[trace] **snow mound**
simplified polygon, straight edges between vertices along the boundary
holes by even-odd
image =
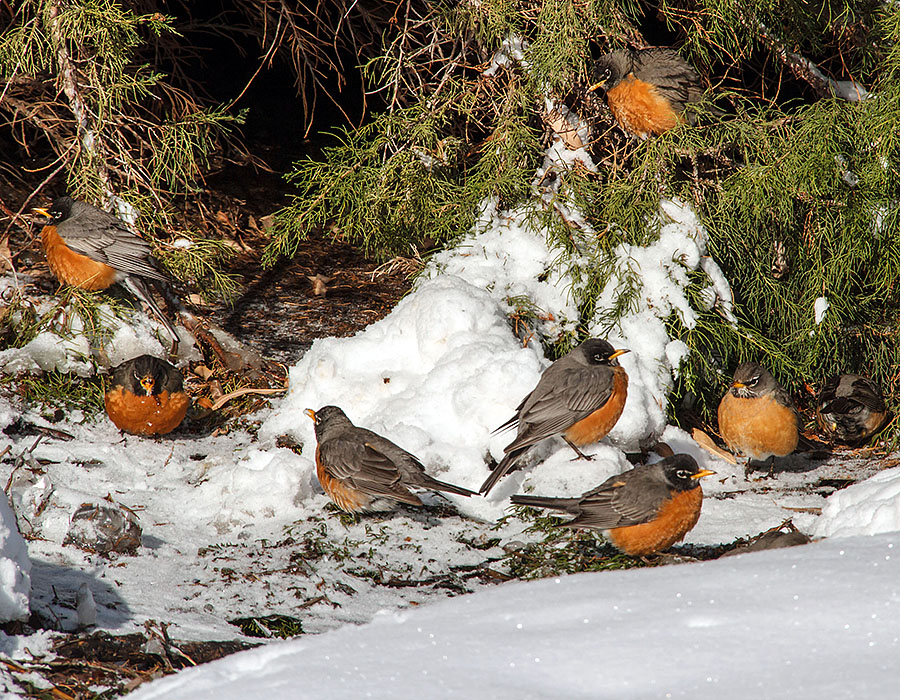
[[[290,373],[290,393],[260,429],[260,437],[271,441],[285,432],[304,445],[303,459],[311,479],[314,469],[312,458],[315,442],[312,422],[303,415],[304,408],[318,409],[327,404],[339,405],[357,425],[376,431],[418,456],[431,474],[440,479],[476,490],[488,474],[487,457],[500,458],[513,433],[493,434],[493,430],[512,416],[518,403],[537,384],[542,370],[550,363],[533,347],[524,348],[511,332],[502,305],[491,294],[458,277],[448,274],[423,282],[386,317],[351,338],[317,340]],[[461,512],[474,518],[495,519],[503,515],[507,497],[521,489],[526,482],[538,493],[578,495],[630,466],[619,449],[601,444],[587,449],[598,458],[591,461],[572,461],[573,453],[562,441],[549,441],[537,447],[523,461],[524,466],[539,464],[534,470],[518,472],[502,481],[489,498],[450,496]],[[641,368],[643,359],[646,343],[622,358],[631,378],[624,417],[614,431],[616,444],[645,444],[649,432],[659,435],[664,427],[663,401],[657,406],[658,375]],[[651,403],[660,419],[651,423],[647,416]]]
[[[821,517],[817,520],[813,534],[817,537],[844,537],[858,535],[873,535],[882,533],[900,531],[900,466],[877,473],[865,481],[852,485],[829,496],[823,509]]]
[[[896,535],[855,540],[852,547],[827,541],[801,547],[750,554],[699,564],[579,575],[499,587],[409,611],[384,612],[370,624],[249,650],[147,685],[128,697],[138,700],[191,698],[229,700],[263,695],[270,700],[306,698],[491,698],[498,700],[529,698],[761,698],[793,700],[833,697],[895,698],[900,608],[895,594],[900,558],[892,555],[900,542]]]

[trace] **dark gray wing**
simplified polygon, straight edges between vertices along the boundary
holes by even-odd
[[[871,410],[881,413],[887,410],[886,405],[879,389],[875,383],[866,377],[859,376],[853,379],[850,398]]]
[[[611,397],[614,384],[614,374],[611,368],[603,366],[583,366],[574,364],[566,366],[553,365],[545,372],[536,388],[528,397],[519,413],[518,436],[504,451],[510,452],[539,443],[543,440],[563,432],[577,422],[602,407]]]
[[[613,477],[582,497],[579,504],[581,512],[575,519],[565,525],[571,527],[589,527],[599,529],[607,529],[630,526],[645,523],[654,518],[662,505],[670,496],[670,490],[662,471],[657,465],[637,467],[626,474]]]
[[[668,48],[650,48],[637,53],[634,60],[634,75],[639,79],[656,85],[660,94],[682,110],[686,104],[699,101],[703,94],[699,73],[675,51]]]
[[[124,223],[116,217],[95,207],[81,211],[57,225],[57,231],[69,248],[96,261],[104,263],[123,273],[165,282],[167,278],[157,267],[152,257],[150,245],[144,240],[128,230]]]
[[[368,442],[366,433],[380,437],[369,431],[355,428],[339,434],[319,445],[319,457],[325,471],[333,477],[346,482],[352,487],[371,495],[391,498],[418,505],[420,501],[404,484],[401,470],[392,458],[383,451],[383,446],[373,445]],[[406,452],[383,438],[379,438],[402,452]]]

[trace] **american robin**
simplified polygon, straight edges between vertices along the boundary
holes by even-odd
[[[671,129],[684,120],[683,113],[687,104],[700,101],[703,91],[698,73],[673,49],[656,47],[637,50],[626,49],[614,51],[599,58],[594,65],[589,91],[604,88],[610,111],[623,129],[644,139]],[[693,121],[693,114],[687,117]]]
[[[41,231],[42,245],[51,270],[60,282],[88,290],[103,290],[115,283],[123,283],[151,308],[167,328],[177,343],[178,337],[175,328],[153,299],[144,283],[145,279],[161,285],[169,282],[152,256],[150,245],[144,240],[128,230],[123,221],[111,214],[91,205],[66,196],[56,199],[48,209],[37,208],[33,211],[48,221]]]
[[[487,494],[503,476],[517,468],[517,462],[531,447],[548,438],[560,435],[581,458],[587,458],[578,448],[598,441],[607,435],[621,416],[627,396],[628,376],[616,359],[630,350],[614,349],[606,340],[588,339],[552,364],[543,373],[535,389],[524,398],[509,421],[497,428],[496,432],[517,426],[517,436],[504,450],[505,455],[480,488],[480,493]]]
[[[750,460],[763,460],[786,456],[796,449],[799,437],[797,416],[789,395],[778,383],[768,370],[755,362],[746,362],[736,369],[731,385],[718,406],[718,420],[720,433],[729,448],[746,456]]]
[[[105,405],[108,416],[120,430],[137,435],[163,435],[173,430],[183,421],[191,401],[183,389],[183,379],[179,370],[164,360],[146,354],[123,362],[112,370],[111,384],[105,395]]]
[[[632,556],[649,555],[666,549],[683,538],[697,523],[700,515],[703,495],[698,479],[716,473],[709,470],[701,470],[693,458],[685,454],[677,454],[651,465],[642,465],[610,478],[598,487],[576,498],[552,498],[518,495],[511,497],[512,504],[539,507],[562,511],[577,516],[561,526],[569,528],[588,528],[604,530],[611,541],[618,549]]]
[[[390,510],[399,502],[417,506],[422,505],[420,498],[410,490],[414,487],[447,492],[465,496],[475,495],[472,491],[433,478],[426,473],[422,464],[416,457],[389,440],[369,430],[355,426],[338,406],[326,406],[316,411],[307,408],[304,413],[314,421],[317,446],[315,456],[317,476],[326,494],[342,511],[353,512]]]
[[[827,380],[817,399],[816,417],[820,428],[832,438],[844,442],[852,443],[864,440],[876,432],[883,424],[887,416],[887,408],[880,390],[876,383],[867,377],[851,374],[833,376]]]

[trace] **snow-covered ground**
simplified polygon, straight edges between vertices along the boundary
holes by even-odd
[[[69,631],[80,627],[77,603],[86,586],[97,607],[96,627],[118,632],[140,630],[146,620],[167,621],[172,638],[205,640],[239,637],[229,619],[278,613],[299,618],[308,633],[384,618],[455,593],[485,589],[489,584],[464,572],[504,553],[504,547],[542,538],[513,517],[494,530],[511,493],[527,489],[541,494],[577,494],[629,466],[621,449],[609,440],[591,448],[594,461],[573,461],[566,445],[552,441],[535,450],[526,468],[504,479],[489,499],[450,497],[463,517],[428,511],[366,518],[346,526],[330,511],[314,477],[312,425],[301,410],[330,403],[340,404],[357,423],[377,430],[420,456],[432,474],[461,485],[477,488],[487,472],[485,454],[500,455],[509,436],[490,432],[507,418],[547,364],[535,347],[524,348],[510,331],[501,301],[455,276],[445,275],[424,282],[388,316],[350,339],[319,339],[290,372],[291,391],[262,414],[254,431],[235,426],[228,434],[199,437],[176,433],[160,440],[121,435],[106,418],[71,415],[51,427],[69,432],[73,439],[43,436],[14,475],[12,497],[29,514],[32,608]],[[888,470],[827,500],[834,480],[862,480],[878,468],[864,459],[817,462],[796,454],[773,480],[746,481],[741,467],[711,457],[678,428],[667,426],[661,437],[677,452],[689,452],[718,475],[703,481],[706,497],[701,520],[685,541],[711,545],[751,536],[790,519],[805,532],[834,536],[900,529],[896,492],[900,470]],[[586,590],[644,590],[651,601],[667,580],[697,606],[704,599],[684,579],[707,581],[700,590],[715,590],[719,570],[730,600],[699,616],[722,633],[765,610],[756,593],[745,592],[746,581],[761,577],[754,562],[809,561],[809,578],[786,579],[795,589],[824,595],[823,572],[812,565],[833,548],[818,545],[787,554],[743,557],[740,564],[667,567],[608,578],[605,573],[573,582],[560,611],[521,618],[543,626],[558,614],[575,615]],[[136,556],[89,554],[66,542],[73,514],[82,503],[121,504],[136,512],[144,530]],[[639,615],[636,628],[600,612],[595,602],[586,605],[585,619],[604,620],[603,636],[629,635],[651,623]],[[0,650],[12,656],[39,652],[48,639],[44,633],[29,637],[1,637]],[[530,588],[513,587],[509,594],[491,591],[483,605],[518,606]],[[5,439],[13,456],[28,452],[36,437],[14,433]],[[872,554],[866,539],[842,543],[851,563]],[[810,600],[796,610],[796,623],[804,629],[822,612]],[[266,662],[268,652],[257,652],[248,662],[236,656],[226,676]],[[617,440],[638,444],[641,420],[626,421]],[[303,444],[302,455],[275,445],[278,436],[287,433]],[[548,630],[548,639],[569,639],[572,630],[565,624]],[[710,650],[708,675],[716,679],[718,637]],[[640,346],[621,359],[630,372],[640,360]],[[50,425],[36,410],[27,410],[25,422]],[[609,604],[638,610],[635,595],[624,600]],[[536,655],[557,664],[549,645]],[[4,428],[17,413],[4,403]],[[698,623],[680,632],[687,636],[707,628]],[[578,646],[565,645],[573,658],[583,658]],[[293,647],[279,645],[270,652],[275,658]],[[7,479],[13,462],[9,459],[0,478]],[[674,688],[688,689],[689,673]],[[835,564],[835,578],[850,574]],[[514,687],[531,688],[533,678]]]

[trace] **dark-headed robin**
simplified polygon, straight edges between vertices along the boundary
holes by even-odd
[[[519,495],[511,497],[512,504],[538,507],[561,511],[576,516],[561,527],[604,530],[613,545],[623,552],[633,556],[650,555],[664,550],[683,539],[699,520],[703,496],[699,479],[715,473],[701,468],[690,455],[677,454],[651,465],[641,465],[607,480],[595,489],[575,498],[553,498]]]
[[[698,73],[674,49],[656,47],[637,50],[624,49],[611,52],[599,58],[593,67],[591,91],[604,88],[609,108],[620,126],[626,131],[644,139],[671,129],[684,120],[685,106],[701,101],[703,90]]]
[[[145,283],[167,284],[168,280],[151,254],[150,244],[130,231],[121,219],[92,205],[66,197],[57,198],[48,209],[37,208],[32,210],[46,221],[41,232],[41,241],[50,269],[61,283],[89,290],[104,290],[116,283],[124,284],[147,305],[167,328],[176,344],[179,339],[175,328],[153,299]]]
[[[349,512],[358,512],[391,510],[398,502],[420,507],[422,501],[411,489],[424,489],[447,492],[470,497],[474,492],[433,478],[426,473],[423,465],[416,457],[389,440],[367,429],[355,426],[338,406],[325,406],[318,410],[306,409],[305,414],[313,420],[317,443],[315,456],[317,477],[325,492],[340,509]]]
[[[847,443],[858,443],[868,438],[880,429],[887,416],[887,408],[880,389],[876,383],[867,377],[851,374],[831,376],[824,385],[817,398],[816,417],[820,427],[830,438]]]
[[[616,359],[630,350],[613,348],[606,340],[588,339],[552,364],[543,373],[536,387],[520,403],[514,416],[494,432],[501,431],[516,426],[517,437],[504,448],[505,455],[480,488],[480,493],[487,494],[503,476],[516,469],[519,459],[533,446],[553,436],[561,436],[582,459],[586,456],[577,448],[595,443],[607,435],[621,416],[627,396],[628,376]]]
[[[720,434],[732,452],[739,453],[751,460],[765,461],[791,454],[796,449],[799,439],[797,415],[789,395],[778,383],[768,370],[755,362],[747,362],[739,366],[735,371],[731,385],[719,404],[718,419]]]
[[[111,383],[105,395],[105,404],[107,415],[120,430],[137,435],[160,435],[169,433],[182,422],[190,405],[190,399],[183,389],[183,380],[181,372],[167,361],[145,354],[124,362],[113,369]]]

